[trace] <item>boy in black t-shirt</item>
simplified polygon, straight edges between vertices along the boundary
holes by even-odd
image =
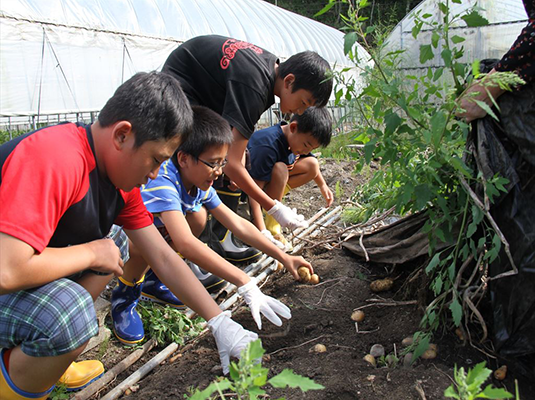
[[[280,112],[300,114],[310,106],[324,107],[327,103],[332,90],[332,81],[329,77],[330,66],[326,60],[313,51],[297,53],[281,64],[275,55],[255,45],[235,39],[216,35],[206,35],[188,40],[171,53],[162,69],[172,74],[180,81],[186,95],[192,104],[206,106],[223,116],[232,127],[233,141],[228,152],[228,163],[223,170],[227,179],[220,178],[214,185],[222,201],[236,213],[240,195],[239,188],[256,201],[283,226],[292,229],[305,225],[303,218],[287,207],[269,197],[254,181],[245,168],[243,160],[247,144],[262,113],[275,103],[275,96],[280,97]],[[225,227],[215,224],[213,231],[217,239],[209,244],[231,261],[255,257],[256,252],[247,250],[240,252]]]

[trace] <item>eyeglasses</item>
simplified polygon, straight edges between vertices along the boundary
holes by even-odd
[[[205,161],[199,158],[196,159],[212,169],[213,171],[224,168],[227,165],[228,161],[229,160],[225,159],[220,163],[213,163]]]

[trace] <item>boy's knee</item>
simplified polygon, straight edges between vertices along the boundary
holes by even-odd
[[[80,285],[68,279],[61,279],[35,289],[14,293],[8,313],[11,317],[10,333],[1,332],[3,345],[9,348],[21,345],[22,350],[25,354],[37,357],[62,355],[80,349],[90,338],[98,333],[98,323],[91,295]],[[0,325],[5,325],[6,321],[1,321]]]
[[[278,163],[275,163],[272,170],[271,179],[272,183],[274,180],[278,181],[287,182],[289,176],[288,167],[285,163],[281,162],[276,162]]]

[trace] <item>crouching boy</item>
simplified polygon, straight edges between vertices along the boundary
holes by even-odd
[[[67,123],[42,129],[16,138],[0,147],[0,349],[0,392],[2,399],[45,399],[60,379],[73,389],[80,388],[103,373],[102,363],[95,361],[72,364],[91,338],[98,333],[98,325],[93,302],[113,276],[120,276],[124,270],[121,251],[113,240],[106,238],[113,224],[122,225],[132,241],[162,279],[187,304],[207,321],[214,335],[225,368],[229,356],[236,356],[257,335],[244,329],[220,309],[179,256],[170,248],[154,226],[152,217],[143,204],[139,189],[150,178],[156,178],[161,163],[173,155],[180,142],[182,133],[191,128],[192,112],[178,82],[168,74],[154,72],[137,74],[120,86],[101,111],[97,121],[91,125]]]
[[[328,111],[323,108],[310,107],[300,115],[294,114],[289,124],[278,124],[255,132],[249,141],[247,147],[250,157],[249,173],[255,181],[272,199],[280,201],[292,188],[296,188],[314,180],[326,202],[327,208],[333,203],[333,194],[327,185],[320,171],[318,160],[311,155],[312,151],[320,146],[325,147],[330,143],[332,131],[332,121]],[[267,237],[271,237],[285,245],[288,251],[290,245],[281,233],[281,226],[268,212],[264,220],[261,207],[254,199],[249,198],[254,223]]]
[[[185,139],[171,159],[162,164],[158,177],[150,180],[142,189],[141,193],[147,209],[153,213],[156,225],[171,247],[187,260],[190,267],[207,288],[223,280],[235,284],[247,303],[259,329],[261,329],[261,313],[274,324],[280,326],[282,322],[278,315],[288,319],[291,315],[289,309],[277,300],[262,294],[253,279],[212,250],[198,239],[206,224],[208,212],[238,238],[280,261],[295,278],[300,279],[296,269],[302,265],[308,267],[313,274],[312,266],[301,257],[289,256],[268,240],[247,220],[239,216],[222,203],[212,185],[222,173],[232,136],[230,126],[221,116],[209,109],[201,106],[193,106],[194,120],[192,131]],[[122,342],[133,343],[143,340],[144,334],[141,320],[135,308],[140,297],[180,308],[185,300],[176,296],[159,280],[157,271],[150,271],[143,277],[147,269],[147,262],[137,254],[136,247],[132,246],[131,257],[125,267],[125,271],[112,295],[112,315],[115,333]]]

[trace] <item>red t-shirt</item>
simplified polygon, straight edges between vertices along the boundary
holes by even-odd
[[[152,224],[153,218],[143,204],[139,189],[135,189],[127,193],[115,187],[108,179],[100,176],[96,163],[90,126],[82,126],[70,123],[66,123],[31,132],[0,146],[0,165],[1,169],[0,192],[0,231],[17,238],[32,246],[38,252],[42,252],[45,247],[63,247],[87,242],[105,237],[114,223],[128,229],[139,229]]]

